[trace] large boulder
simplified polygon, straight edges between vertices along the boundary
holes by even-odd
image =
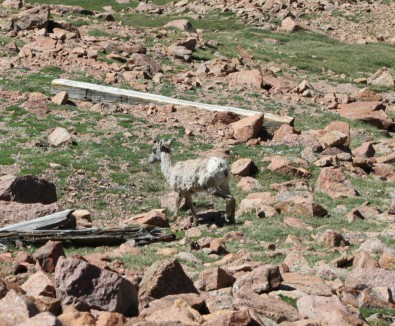
[[[122,313],[126,316],[133,316],[137,314],[138,307],[137,287],[125,278],[113,271],[102,269],[81,259],[69,258],[61,257],[56,265],[55,276],[56,288],[57,296],[62,300],[62,304],[66,305],[82,303],[93,309],[103,310]]]
[[[140,284],[139,295],[141,297],[149,296],[158,299],[168,295],[186,293],[198,293],[198,292],[191,279],[187,276],[180,263],[174,259],[169,259],[171,260],[158,261],[151,266],[144,274],[144,276]]]
[[[54,184],[36,176],[28,175],[18,177],[7,175],[0,177],[0,201],[12,201],[22,203],[34,203],[49,204],[57,202],[56,188]]]

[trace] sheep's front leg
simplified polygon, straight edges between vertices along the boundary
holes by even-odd
[[[193,203],[192,194],[188,192],[185,195],[186,202],[191,211],[191,212],[193,219],[193,223],[194,225],[198,225],[198,219],[195,208],[194,207]]]
[[[235,199],[228,191],[218,188],[212,188],[207,191],[211,194],[211,195],[222,198],[226,200],[226,217],[230,223],[235,223],[235,208],[236,204]]]

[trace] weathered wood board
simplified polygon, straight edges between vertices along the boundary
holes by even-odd
[[[83,82],[64,79],[54,79],[51,84],[52,93],[55,94],[62,91],[66,91],[71,99],[88,100],[94,102],[115,103],[142,104],[147,103],[170,104],[197,108],[198,109],[213,111],[229,111],[242,116],[252,116],[261,113],[256,111],[242,109],[234,107],[209,104],[183,100],[159,95],[123,89]],[[263,112],[265,120],[271,121],[283,124],[293,125],[294,117],[275,115],[277,114],[267,113]]]
[[[69,227],[74,223],[71,217],[71,213],[75,210],[67,210],[48,215],[38,218],[32,220],[26,221],[19,223],[10,225],[0,228],[0,232],[10,231],[19,232],[19,231],[23,232],[27,232],[37,230],[50,229],[62,227]]]
[[[18,240],[26,244],[41,244],[45,243],[49,240],[61,241],[65,244],[81,246],[103,246],[118,245],[125,242],[130,239],[134,239],[137,245],[143,245],[155,242],[163,242],[174,241],[176,237],[174,234],[166,234],[162,233],[162,229],[157,227],[146,225],[133,226],[116,228],[94,228],[63,230],[36,230],[28,232],[8,231],[0,232],[0,243],[7,244],[11,244]]]

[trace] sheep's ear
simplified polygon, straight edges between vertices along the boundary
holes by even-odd
[[[153,142],[153,144],[156,144],[157,143],[157,139],[154,139]]]
[[[162,139],[160,140],[159,141],[159,147],[162,147],[164,144],[164,140]]]
[[[166,144],[168,146],[170,146],[173,142],[174,140],[173,139],[169,139]]]

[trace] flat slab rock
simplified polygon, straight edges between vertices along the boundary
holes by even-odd
[[[321,278],[317,276],[311,275],[305,275],[297,273],[283,273],[282,276],[283,278],[282,287],[286,287],[288,289],[294,289],[299,290],[309,295],[330,296],[333,294],[329,286],[325,284]]]

